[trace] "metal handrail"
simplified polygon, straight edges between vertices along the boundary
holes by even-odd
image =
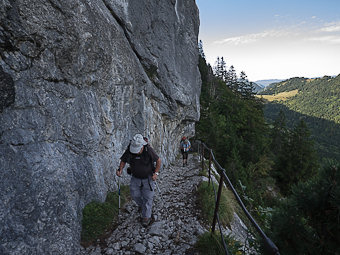
[[[237,192],[233,186],[231,182],[226,173],[225,169],[221,167],[221,166],[216,160],[212,150],[206,146],[206,144],[198,140],[195,141],[202,145],[202,149],[198,151],[200,151],[202,158],[202,170],[204,170],[204,148],[209,150],[209,184],[210,180],[211,160],[216,165],[221,172],[220,177],[219,190],[216,198],[216,192],[213,184],[215,196],[215,203],[216,201],[215,208],[214,217],[212,225],[212,232],[214,232],[216,223],[216,218],[221,232],[221,229],[218,212],[220,192],[221,192],[223,183],[223,179],[228,183],[226,183],[230,188],[239,204],[246,215],[257,231],[263,239],[265,244],[265,248],[267,253],[273,255],[280,255],[279,251],[277,247],[266,235],[262,230],[248,211],[245,206]],[[228,250],[227,250],[223,236],[223,234],[221,233],[222,241],[226,251],[226,254],[228,254]]]
[[[214,217],[213,221],[216,222],[216,220],[217,220],[220,232],[222,242],[224,250],[226,255],[229,255],[229,251],[228,251],[227,247],[223,234],[218,212],[218,208],[220,196],[219,197],[216,193],[216,190],[214,185],[212,183],[213,192],[214,190],[215,204],[215,208]],[[200,147],[198,147],[198,155],[201,152],[201,156],[202,170],[204,170],[204,149],[201,150],[203,151],[200,151]],[[209,185],[210,183],[210,178],[211,162],[209,162]],[[213,226],[212,232],[214,232],[215,226],[215,224],[213,224],[214,228]],[[209,158],[211,161],[211,156]],[[220,192],[218,192],[219,194],[220,195]],[[222,178],[221,179],[222,181]]]

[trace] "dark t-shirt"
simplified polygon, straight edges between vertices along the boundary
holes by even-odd
[[[129,150],[129,146],[127,149],[124,153],[120,159],[124,162],[130,164],[132,175],[137,178],[141,178],[142,179],[147,178],[152,175],[153,165],[158,159],[159,158],[158,156],[152,148],[148,145],[145,145],[143,151],[140,155],[131,153]]]

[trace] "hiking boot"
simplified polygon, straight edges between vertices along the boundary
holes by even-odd
[[[147,227],[150,223],[151,222],[151,218],[142,218],[142,225],[143,227]]]

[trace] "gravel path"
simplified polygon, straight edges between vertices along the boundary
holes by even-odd
[[[163,201],[157,188],[154,200],[153,213],[155,220],[151,225],[145,228],[141,225],[139,220],[140,214],[138,213],[136,204],[132,201],[128,202],[122,209],[118,220],[119,224],[109,237],[101,245],[91,246],[82,250],[81,254],[88,254],[92,255],[101,254],[109,255],[114,254],[175,254],[195,254],[192,249],[197,240],[197,236],[207,231],[199,219],[199,212],[196,207],[196,190],[197,186],[202,179],[198,174],[199,170],[198,156],[189,155],[188,166],[183,167],[181,158],[168,168],[162,170],[157,182],[163,198]]]

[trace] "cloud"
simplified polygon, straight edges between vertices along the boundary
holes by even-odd
[[[340,44],[340,22],[331,22],[333,23],[329,23],[325,24],[314,32],[314,36],[309,37],[308,40],[318,42],[332,44]]]
[[[291,33],[284,30],[269,30],[260,33],[256,33],[248,34],[240,36],[227,38],[222,40],[215,41],[214,44],[230,44],[234,45],[247,44],[255,42],[265,38],[276,38],[286,36]]]
[[[340,22],[333,22],[335,23],[331,23],[327,24],[318,31],[322,32],[340,32]]]
[[[280,40],[288,42],[301,42],[305,41],[325,43],[332,44],[340,44],[340,21],[335,21],[337,22],[327,23],[322,25],[318,23],[318,26],[313,28],[309,22],[301,22],[292,26],[284,28],[268,30],[263,32],[247,34],[239,36],[231,37],[220,40],[213,42],[213,44],[226,45],[232,45],[236,46],[248,44],[253,44],[259,41],[264,42],[262,41],[276,38],[280,38]]]
[[[315,41],[324,43],[339,44],[340,44],[340,35],[334,35],[330,36],[326,36],[312,37],[308,39],[311,41]]]

